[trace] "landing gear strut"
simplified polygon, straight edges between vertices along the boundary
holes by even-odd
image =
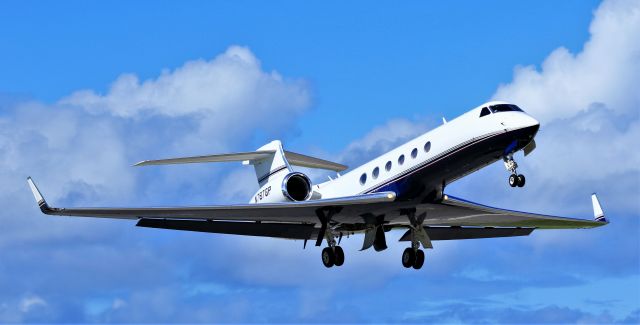
[[[337,209],[319,210],[315,212],[320,220],[321,226],[316,242],[316,246],[320,246],[323,239],[326,239],[328,246],[322,250],[321,256],[323,264],[328,268],[335,266],[339,266],[343,265],[345,258],[343,249],[336,242],[333,230],[328,228],[332,217],[340,211],[340,208]],[[339,242],[341,239],[343,234],[340,234]]]
[[[525,176],[521,174],[517,174],[517,169],[518,165],[513,158],[513,154],[509,154],[505,156],[504,155],[503,160],[506,168],[511,174],[508,180],[510,187],[523,187],[526,181]]]
[[[426,212],[416,217],[416,213],[415,209],[401,211],[401,214],[406,214],[411,224],[410,232],[411,242],[411,247],[405,249],[402,255],[402,263],[405,268],[413,267],[415,269],[419,269],[423,266],[425,258],[424,251],[420,249],[421,243],[424,248],[433,248],[431,241],[423,226],[423,223],[426,217]]]

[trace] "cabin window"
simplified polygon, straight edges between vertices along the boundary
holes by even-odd
[[[417,157],[418,151],[416,148],[414,148],[411,153],[411,157],[415,159]]]
[[[363,173],[360,178],[360,184],[363,185],[366,183],[367,178],[367,174],[365,173]]]
[[[373,179],[377,179],[379,175],[379,167],[375,167],[373,170],[372,175]]]
[[[483,107],[480,114],[480,117],[482,117],[490,114],[490,112],[488,108],[487,107]]]
[[[425,143],[424,147],[424,151],[428,153],[430,151],[431,145],[430,141],[429,141]]]
[[[398,159],[398,163],[399,165],[403,165],[404,161],[405,161],[405,157],[404,155],[400,155]]]
[[[388,171],[390,171],[392,167],[392,162],[390,161],[388,161],[385,166],[385,170]]]

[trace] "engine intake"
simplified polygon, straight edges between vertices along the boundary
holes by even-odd
[[[305,201],[310,198],[312,193],[311,182],[308,177],[304,174],[299,172],[292,172],[285,176],[283,180],[282,187],[282,191],[285,197],[293,201]]]

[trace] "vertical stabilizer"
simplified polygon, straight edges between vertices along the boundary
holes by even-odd
[[[292,170],[286,158],[280,140],[275,140],[259,148],[258,151],[275,151],[274,153],[265,158],[249,161],[254,167],[257,178],[260,188],[268,182],[269,178],[277,174],[291,172]]]

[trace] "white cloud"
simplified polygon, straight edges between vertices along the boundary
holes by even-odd
[[[523,172],[528,174],[528,185],[543,198],[561,206],[574,192],[586,197],[591,191],[604,192],[606,206],[616,207],[618,211],[632,211],[636,214],[640,214],[640,205],[636,200],[640,195],[640,152],[637,148],[637,140],[640,136],[640,46],[640,2],[634,1],[604,1],[595,12],[590,28],[590,38],[579,53],[571,54],[564,48],[558,48],[545,59],[540,70],[533,66],[515,68],[513,82],[499,86],[493,98],[515,102],[541,121],[541,128],[537,139],[538,149],[529,157],[523,159]],[[548,189],[552,183],[554,190]]]
[[[20,303],[20,308],[21,312],[25,313],[29,312],[35,308],[47,305],[46,301],[40,297],[36,295],[32,295],[34,296],[29,296],[22,299]]]
[[[77,218],[71,219],[42,216],[26,185],[26,176],[33,176],[49,202],[56,205],[135,205],[199,203],[204,204],[239,198],[240,190],[222,195],[215,194],[227,166],[178,166],[134,169],[130,167],[135,161],[185,154],[203,154],[242,149],[257,136],[276,136],[295,127],[296,118],[311,105],[310,89],[303,81],[284,78],[276,72],[264,72],[253,54],[246,48],[233,47],[212,60],[189,61],[175,71],[164,71],[160,77],[140,82],[132,75],[120,76],[104,96],[91,91],[77,92],[57,103],[49,105],[36,102],[11,102],[0,117],[0,204],[5,207],[0,214],[2,229],[0,248],[3,266],[0,270],[0,302],[32,289],[44,290],[41,296],[28,297],[21,301],[12,300],[7,309],[0,307],[0,321],[23,319],[16,312],[20,310],[33,310],[61,291],[74,293],[81,299],[103,285],[127,286],[130,291],[156,277],[151,273],[138,278],[137,272],[123,271],[140,261],[147,267],[159,264],[164,271],[157,275],[166,280],[176,276],[177,271],[165,265],[166,259],[156,246],[145,239],[145,230],[133,228],[132,222]],[[131,297],[113,299],[113,309],[121,313],[130,312]],[[72,305],[71,301],[50,300],[50,309],[59,311]],[[154,237],[158,241],[177,234],[159,231]],[[195,243],[208,237],[186,233]],[[65,315],[54,313],[46,316],[50,320]],[[62,285],[69,280],[64,277],[74,277],[73,285]],[[92,281],[92,285],[79,285],[85,281]]]
[[[194,114],[210,114],[236,116],[252,120],[252,116],[263,117],[267,114],[278,114],[274,108],[292,113],[303,111],[309,104],[309,92],[302,81],[288,81],[276,72],[263,72],[259,61],[247,47],[232,46],[224,53],[209,61],[203,60],[190,61],[173,71],[164,70],[158,78],[140,82],[137,76],[130,74],[124,74],[115,81],[106,95],[100,95],[91,90],[79,91],[60,101],[61,103],[79,106],[94,112],[105,111],[110,114],[118,116],[131,117],[159,114],[173,117]]]
[[[534,66],[516,67],[513,82],[499,87],[493,98],[512,101],[520,105],[543,122],[572,117],[581,112],[585,112],[592,105],[600,103],[605,105],[616,115],[623,115],[637,117],[640,105],[640,92],[638,88],[640,81],[640,2],[633,0],[622,0],[618,1],[605,1],[596,11],[590,27],[591,37],[580,53],[573,54],[563,47],[556,49],[543,62],[540,71]]]

